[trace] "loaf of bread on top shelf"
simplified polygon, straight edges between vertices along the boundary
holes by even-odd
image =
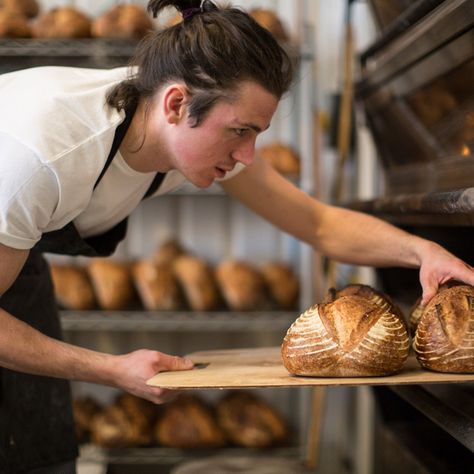
[[[70,6],[56,7],[45,13],[40,15],[32,21],[31,26],[32,32],[32,36],[36,38],[64,39],[73,38],[87,38],[91,36],[90,27],[91,29],[91,19],[84,13]]]
[[[250,16],[261,26],[269,31],[277,40],[282,41],[288,41],[288,35],[280,19],[277,14],[273,11],[269,9],[256,8],[249,11]]]
[[[287,425],[280,414],[263,399],[249,392],[241,391],[236,392],[230,392],[219,400],[216,407],[218,420],[219,424],[223,429],[230,441],[237,445],[252,448],[263,448],[272,446],[287,441],[289,433]]]
[[[7,10],[21,15],[27,18],[32,18],[36,16],[39,12],[39,3],[35,0],[0,0],[0,10]]]
[[[439,372],[466,373],[474,373],[474,288],[469,285],[456,285],[451,287],[447,286],[441,287],[438,292],[426,306],[422,313],[417,326],[413,346],[417,359],[424,368]]]
[[[136,296],[133,284],[131,272],[131,266],[129,263],[114,261],[110,259],[103,258],[91,259],[87,267],[99,306],[103,309],[108,310],[123,310],[128,309],[132,306]]]
[[[300,173],[300,159],[297,153],[290,147],[281,143],[271,143],[257,148],[257,155],[268,162],[270,165],[283,175],[297,177]]]
[[[216,309],[219,303],[219,295],[214,276],[210,266],[203,260],[195,256],[183,254],[177,257],[173,262],[173,266],[175,274],[183,291],[190,308],[195,311],[207,311]]]
[[[393,374],[401,370],[406,362],[409,351],[409,338],[405,323],[399,314],[386,304],[381,304],[370,297],[355,295],[340,296],[330,302],[314,305],[301,315],[288,330],[281,347],[282,361],[291,374],[306,376],[341,377],[380,376]]]
[[[265,283],[261,273],[256,267],[247,262],[230,259],[221,262],[216,266],[215,273],[219,288],[227,305],[231,310],[238,311],[246,311],[257,310],[265,308],[267,303],[265,295]]]
[[[93,288],[87,272],[84,268],[78,266],[51,264],[50,269],[55,291],[56,300],[61,307],[71,310],[92,310],[96,305],[96,301]]]
[[[148,32],[153,31],[154,27],[152,20],[145,10],[141,6],[132,4],[120,4],[114,6],[110,9],[95,19],[92,24],[91,31],[93,37],[104,38],[142,39]]]
[[[0,38],[27,38],[31,36],[31,31],[30,27],[26,18],[20,14],[7,10],[0,10]]]
[[[174,273],[172,264],[161,263],[156,265],[152,260],[144,259],[135,263],[132,267],[132,272],[134,283],[143,305],[148,310],[160,310],[169,311],[179,309],[182,305],[182,299],[178,283]]]
[[[278,262],[269,262],[261,266],[261,272],[272,299],[276,302],[278,309],[292,309],[296,307],[299,293],[299,282],[291,267],[286,264]]]
[[[183,449],[198,448],[207,448],[220,447],[226,444],[226,439],[223,431],[217,423],[215,414],[211,407],[198,396],[189,394],[182,394],[170,403],[165,406],[163,414],[159,418],[155,427],[155,438],[158,443],[164,446]]]

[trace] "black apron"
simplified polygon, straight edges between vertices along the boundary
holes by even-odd
[[[6,369],[0,367],[0,474],[22,473],[38,467],[48,466],[76,459],[78,452],[71,405],[71,394],[69,382],[61,379],[26,374]],[[0,297],[0,307],[45,334],[53,338],[62,339],[61,329],[55,300],[54,291],[47,263],[42,255],[43,252],[56,253],[64,255],[107,256],[111,255],[120,241],[126,236],[127,218],[113,228],[101,235],[83,239],[72,222],[59,230],[43,234],[42,238],[32,250],[20,274],[8,291]],[[135,109],[128,111],[125,119],[117,128],[111,150],[103,169],[95,184],[94,189],[101,180],[116,154],[130,123]],[[165,175],[158,172],[144,197],[148,197],[157,190]]]

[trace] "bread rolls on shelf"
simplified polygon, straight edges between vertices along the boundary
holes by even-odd
[[[79,443],[84,443],[89,441],[90,439],[93,418],[103,410],[103,406],[90,396],[85,396],[73,400],[73,413],[76,435]]]
[[[210,266],[203,260],[193,256],[184,254],[177,257],[173,262],[173,266],[175,274],[184,293],[186,299],[191,309],[197,311],[206,311],[216,309],[219,303],[219,295],[214,276]]]
[[[299,293],[299,283],[291,267],[286,264],[277,262],[265,263],[261,268],[261,272],[272,299],[276,302],[277,306],[282,309],[292,309],[296,307]]]
[[[227,436],[234,444],[251,448],[263,448],[284,442],[288,436],[288,429],[285,422],[278,412],[262,399],[250,393],[238,391],[240,392],[232,392],[224,396],[217,404],[217,415],[219,424],[224,430]]]
[[[226,303],[230,309],[237,311],[246,311],[260,309],[265,306],[266,302],[265,293],[265,284],[261,273],[254,267],[250,264],[242,261],[232,260],[224,260],[217,265],[215,272],[218,285]]]
[[[32,36],[36,38],[55,38],[59,39],[64,38],[87,38],[91,36],[91,20],[87,15],[72,7],[61,7],[55,8],[37,17],[31,24]]]
[[[451,287],[442,287],[426,306],[418,322],[413,345],[417,359],[424,368],[439,372],[466,373],[474,373],[474,287],[467,285],[458,285]]]
[[[158,247],[155,252],[153,256],[153,261],[157,264],[168,264],[175,260],[179,256],[185,253],[184,249],[182,247],[179,242],[173,239],[170,239]]]
[[[400,315],[387,308],[382,307],[370,299],[356,295],[340,296],[330,303],[316,304],[305,312],[292,324],[283,340],[281,351],[283,363],[291,374],[306,376],[343,377],[380,376],[393,374],[401,370],[406,361],[409,351],[409,338],[405,324]]]
[[[163,446],[183,449],[220,447],[226,444],[226,439],[223,431],[217,423],[213,410],[201,399],[194,395],[183,394],[167,405],[166,406],[163,413],[156,423],[155,430],[155,437],[157,442]]]
[[[32,18],[36,16],[39,12],[39,3],[35,0],[0,0],[0,10],[7,10],[21,15],[27,18]]]
[[[93,288],[87,272],[84,268],[77,266],[51,264],[50,267],[51,275],[55,291],[56,300],[61,307],[72,310],[92,310],[96,305],[96,301]]]
[[[300,173],[300,159],[297,153],[290,147],[281,143],[272,143],[260,147],[257,151],[257,155],[266,161],[281,174],[287,176],[298,176]]]
[[[103,258],[92,259],[87,268],[96,296],[99,305],[102,309],[109,310],[121,310],[128,309],[132,304],[136,296],[133,285],[130,264],[118,262]]]
[[[134,283],[143,305],[148,310],[163,310],[168,311],[178,309],[181,305],[182,298],[177,280],[174,273],[172,265],[164,263],[156,264],[153,261],[144,259],[136,263],[132,267],[132,274]]]
[[[154,29],[153,22],[147,13],[141,6],[132,4],[120,4],[114,6],[92,22],[91,31],[93,37],[104,38],[141,39],[149,32]]]
[[[249,11],[249,13],[258,24],[269,31],[277,40],[282,41],[286,41],[289,39],[286,31],[281,21],[278,16],[274,11],[267,9],[260,8],[256,8]]]
[[[0,11],[0,38],[29,38],[31,35],[31,30],[26,17],[14,11],[5,9]]]

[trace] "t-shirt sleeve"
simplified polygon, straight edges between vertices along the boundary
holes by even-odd
[[[18,249],[30,249],[39,241],[44,230],[50,222],[59,201],[59,190],[57,181],[54,173],[47,164],[43,163],[33,151],[17,140],[0,131],[0,243]]]

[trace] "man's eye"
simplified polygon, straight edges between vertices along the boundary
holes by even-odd
[[[248,129],[244,128],[237,128],[236,130],[235,128],[235,133],[240,137],[244,136],[248,131]]]

